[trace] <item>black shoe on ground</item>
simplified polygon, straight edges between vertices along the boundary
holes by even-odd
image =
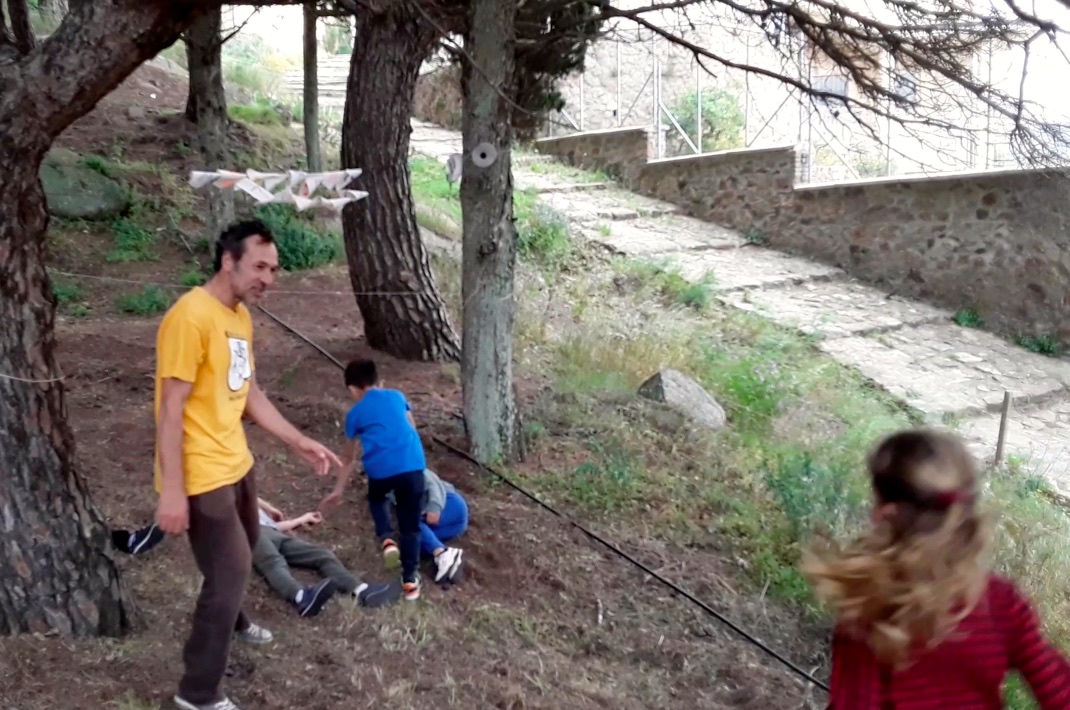
[[[316,616],[335,593],[337,587],[333,580],[327,579],[315,585],[307,587],[300,592],[299,597],[295,602],[301,617],[306,617]]]
[[[161,543],[166,535],[154,523],[133,532],[125,530],[112,530],[111,535],[114,546],[121,551],[133,555],[143,554]]]
[[[376,608],[398,603],[402,593],[401,584],[397,581],[387,583],[372,583],[361,585],[355,593],[356,598],[363,607]]]

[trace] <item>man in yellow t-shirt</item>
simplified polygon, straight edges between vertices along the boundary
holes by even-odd
[[[269,631],[250,622],[240,610],[252,566],[251,553],[259,534],[256,480],[242,421],[243,414],[286,443],[322,476],[341,462],[328,448],[298,432],[277,410],[257,384],[252,347],[253,324],[246,304],[256,303],[275,281],[279,257],[270,230],[258,220],[236,223],[221,234],[215,246],[214,275],[205,285],[185,293],[165,315],[158,330],[155,401],[157,428],[155,483],[159,498],[156,520],[160,529],[175,536],[187,531],[196,563],[204,577],[184,655],[185,672],[174,700],[184,710],[237,710],[221,689],[233,634],[250,643],[268,643],[273,639]]]

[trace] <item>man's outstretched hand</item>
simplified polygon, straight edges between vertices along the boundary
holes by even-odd
[[[295,452],[312,465],[317,474],[321,476],[326,475],[330,470],[332,465],[342,467],[342,463],[338,456],[322,444],[306,436],[302,436],[293,446]]]

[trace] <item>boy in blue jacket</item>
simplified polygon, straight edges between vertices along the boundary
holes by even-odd
[[[368,480],[367,498],[378,536],[382,542],[384,557],[401,557],[403,595],[408,601],[417,600],[420,595],[419,574],[421,503],[424,492],[425,453],[411,413],[411,407],[400,391],[380,387],[376,364],[370,360],[359,360],[348,363],[344,375],[345,385],[356,402],[346,416],[345,431],[348,442],[334,491],[323,501],[323,509],[339,503],[354,462],[358,438],[362,449],[362,464]],[[389,537],[392,526],[386,501],[390,493],[396,502],[400,547]]]

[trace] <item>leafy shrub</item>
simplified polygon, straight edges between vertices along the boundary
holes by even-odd
[[[287,271],[294,271],[312,269],[332,263],[341,258],[344,253],[341,237],[337,234],[321,232],[315,228],[309,218],[298,213],[291,206],[270,204],[257,208],[257,215],[272,231],[279,254],[280,266]]]

